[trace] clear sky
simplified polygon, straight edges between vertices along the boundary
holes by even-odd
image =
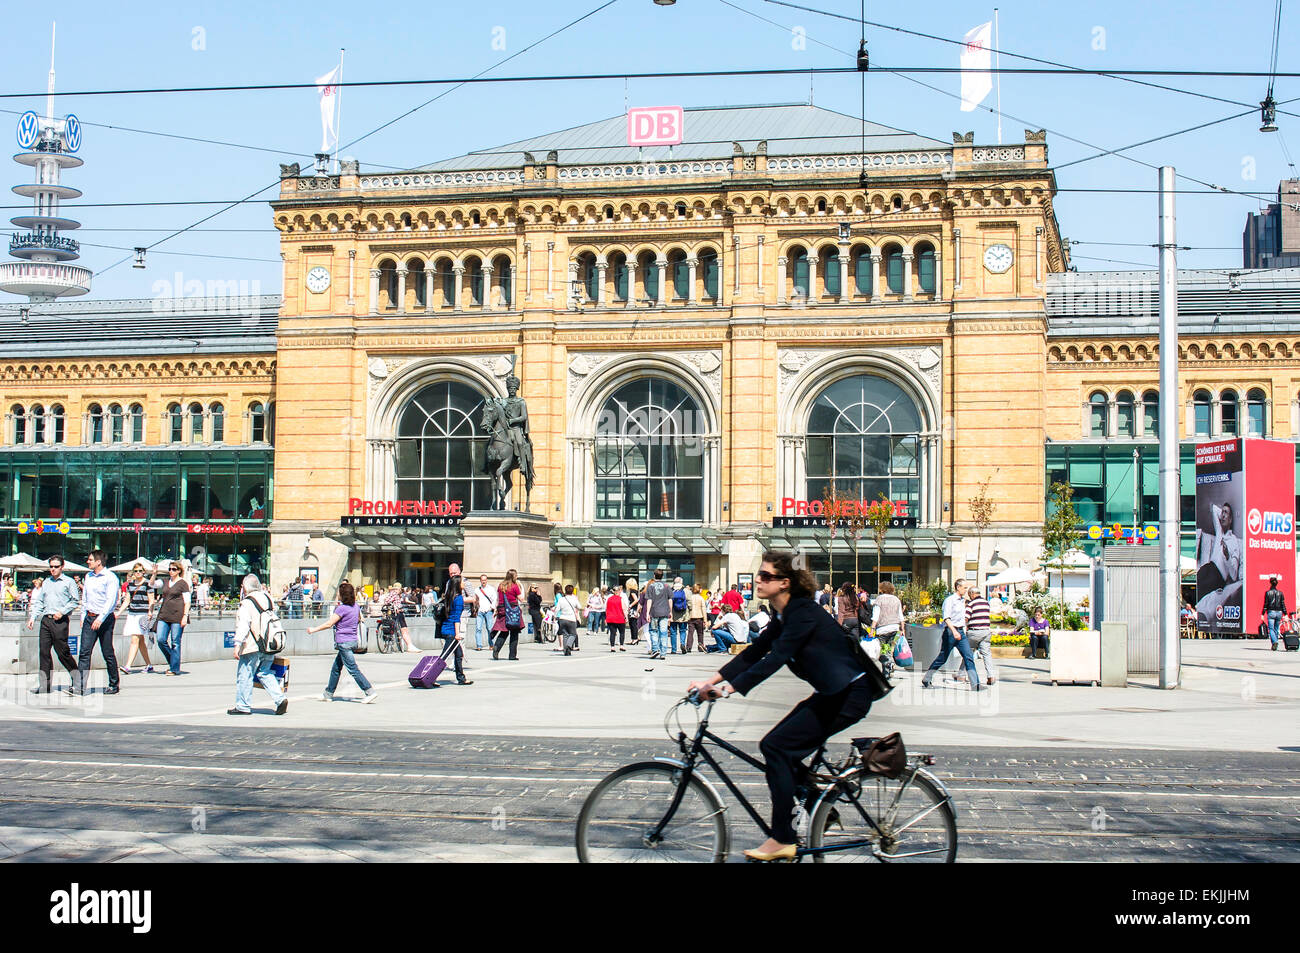
[[[5,93],[42,92],[46,85],[51,17],[58,19],[57,86],[77,90],[312,81],[335,65],[345,47],[345,81],[462,77],[480,72],[600,5],[601,0],[406,4],[197,2],[9,4],[4,39]],[[85,125],[81,153],[87,165],[64,175],[92,204],[235,199],[277,182],[279,162],[310,163],[321,136],[316,91],[62,97],[55,113],[75,112]],[[1258,108],[1267,79],[1207,78],[1152,80],[1246,104],[1237,106],[1099,77],[1020,76],[1002,80],[1003,141],[1021,142],[1024,128],[1047,128],[1051,164],[1061,165],[1095,152],[1063,136],[1111,149],[1255,108],[1251,115],[1131,151],[1130,156],[1236,190],[1271,193],[1288,170],[1286,146],[1300,150],[1300,118],[1279,114],[1280,134],[1260,134]],[[857,25],[760,0],[681,0],[667,9],[647,0],[619,1],[503,65],[498,75],[850,66],[858,37]],[[344,151],[368,168],[405,168],[623,113],[625,105],[720,105],[808,101],[809,76],[592,81],[464,86]],[[1160,68],[1268,70],[1274,1],[1052,4],[1001,0],[1001,48],[1093,69]],[[256,202],[233,209],[151,252],[147,270],[120,265],[94,279],[93,298],[150,297],[158,280],[249,281],[266,294],[280,291],[278,244],[268,205]],[[959,47],[872,27],[867,30],[873,70],[866,86],[868,119],[949,142],[953,131],[975,130],[977,144],[996,142],[996,116],[959,111],[956,74],[916,75],[939,92],[876,69],[891,66],[956,66]],[[1156,196],[1064,191],[1055,205],[1062,228],[1080,270],[1126,269],[1155,263]],[[131,206],[69,212],[82,221],[83,262],[98,271],[127,254],[104,246],[145,246],[221,206]],[[1256,200],[1230,195],[1181,195],[1178,204],[1182,267],[1240,267],[1240,231]],[[953,39],[992,17],[992,7],[951,0],[920,5],[867,3],[867,19]],[[342,131],[345,144],[446,90],[427,86],[344,90]],[[1113,156],[1061,169],[1057,183],[1064,189],[1156,187],[1156,170]],[[857,116],[860,103],[857,75],[818,76],[810,91],[816,104]],[[1279,71],[1296,70],[1300,11],[1283,7]],[[0,100],[0,122],[14,123],[22,109],[45,110],[41,97]],[[103,125],[221,140],[267,151],[170,139]],[[857,16],[855,0],[798,0],[805,5]],[[28,180],[28,169],[5,161],[4,186]],[[1275,87],[1279,102],[1300,94],[1300,81],[1283,79]],[[1003,67],[1029,64],[1003,55]],[[1300,101],[1281,107],[1300,113]]]

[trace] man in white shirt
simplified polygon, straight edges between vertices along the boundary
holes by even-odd
[[[964,598],[967,586],[965,579],[958,579],[954,585],[954,592],[945,599],[943,606],[943,630],[940,651],[922,678],[922,688],[931,688],[934,674],[948,659],[954,647],[961,655],[969,680],[970,690],[978,692],[981,688],[972,650],[965,633],[967,608]]]
[[[477,591],[477,608],[475,634],[476,645],[474,650],[482,650],[485,638],[489,645],[492,641],[491,630],[495,620],[495,615],[498,597],[497,589],[489,583],[487,575],[483,574],[479,579],[479,585]]]
[[[750,631],[749,624],[737,613],[729,608],[717,618],[711,630],[716,641],[716,646],[712,651],[727,652],[732,644],[749,642]]]
[[[94,645],[99,644],[108,674],[108,684],[104,695],[118,694],[120,673],[113,645],[115,613],[120,596],[121,585],[117,575],[106,568],[104,553],[97,549],[88,554],[87,565],[90,570],[85,579],[82,603],[83,623],[79,642],[77,682],[74,686],[74,694],[85,694]]]
[[[274,604],[268,593],[264,591],[257,576],[249,573],[244,579],[241,589],[242,596],[236,619],[234,654],[238,661],[236,685],[237,694],[235,706],[227,711],[228,715],[252,715],[251,704],[254,679],[261,682],[275,707],[275,714],[282,715],[287,711],[288,699],[272,669],[274,654],[261,652],[257,642],[263,615],[275,616]]]

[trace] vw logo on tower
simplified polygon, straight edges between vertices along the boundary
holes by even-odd
[[[17,126],[17,142],[21,149],[28,150],[35,144],[39,135],[39,119],[34,111],[29,110],[20,116]]]
[[[65,120],[64,135],[65,144],[68,151],[74,153],[78,151],[80,146],[81,133],[81,129],[79,121],[75,115],[69,114]]]

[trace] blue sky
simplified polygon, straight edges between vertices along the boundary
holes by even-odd
[[[44,12],[35,4],[13,5],[6,13],[4,93],[45,90],[51,17],[58,17],[57,87],[70,90],[311,81],[331,68],[346,47],[345,80],[462,77],[479,72],[599,5],[600,1],[444,3],[374,8],[332,1],[292,4],[206,1],[170,5],[66,2]],[[55,111],[82,119],[84,167],[67,174],[64,181],[85,191],[84,203],[233,200],[277,181],[279,162],[307,162],[321,141],[315,89],[287,91],[59,98]],[[682,0],[667,9],[645,0],[620,1],[504,65],[500,75],[669,70],[833,67],[853,62],[821,44],[852,52],[858,43],[856,25],[758,0]],[[808,76],[652,80],[588,82],[477,85],[460,88],[344,152],[368,167],[408,167],[618,114],[629,104],[694,106],[808,101]],[[1088,68],[1268,69],[1273,0],[1245,0],[1236,4],[1099,2],[1063,6],[1004,0],[1000,7],[1001,48]],[[1099,77],[1008,76],[1001,88],[1004,142],[1020,142],[1025,128],[1047,127],[1051,161],[1056,166],[1093,153],[1062,134],[1111,149],[1246,109]],[[150,297],[158,280],[249,280],[269,294],[280,290],[278,244],[268,205],[256,202],[219,215],[198,230],[152,251],[145,271],[123,264],[94,279],[93,298]],[[1300,150],[1300,118],[1279,115],[1280,134],[1261,134],[1258,113],[1132,151],[1131,156],[1236,190],[1271,192],[1288,170],[1283,147]],[[1062,192],[1055,206],[1064,235],[1086,243],[1073,247],[1079,270],[1126,269],[1155,262],[1156,196]],[[952,131],[974,129],[978,143],[996,142],[996,118],[987,112],[961,113],[957,99],[886,73],[872,72],[868,79],[867,115],[873,121],[950,141]],[[126,254],[103,246],[145,246],[220,206],[135,206],[81,210],[83,263],[100,270]],[[1178,207],[1182,267],[1238,267],[1242,225],[1258,203],[1236,195],[1182,195]],[[956,39],[993,15],[991,6],[936,0],[920,8],[868,2],[867,19]],[[444,87],[388,87],[344,91],[342,134],[345,143],[442,92]],[[958,47],[869,27],[872,66],[956,66]],[[1155,188],[1155,170],[1110,156],[1061,170],[1061,188]],[[1254,106],[1264,96],[1266,79],[1156,80]],[[812,87],[815,104],[856,115],[860,99],[857,75],[818,77]],[[181,141],[91,125],[96,123],[253,145],[285,154]],[[1300,24],[1284,7],[1279,70],[1297,70],[1293,49]],[[0,100],[0,123],[12,123],[26,107],[43,112],[44,97]],[[810,6],[856,16],[854,0],[800,0]],[[933,74],[915,78],[955,94],[959,77]],[[1300,80],[1280,80],[1275,93],[1279,101],[1300,95]],[[5,186],[27,180],[28,169],[6,162]],[[808,40],[800,50],[793,27],[802,28]]]

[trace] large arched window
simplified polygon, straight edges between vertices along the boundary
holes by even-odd
[[[870,374],[862,374],[835,381],[818,396],[812,407],[807,428],[807,499],[821,500],[832,482],[840,494],[861,501],[877,501],[882,493],[887,499],[907,501],[909,515],[919,514],[920,493],[919,436],[922,429],[920,412],[914,400],[899,385],[886,378]]]
[[[719,295],[719,281],[718,254],[713,248],[704,248],[699,253],[697,259],[700,280],[703,288],[704,297],[716,301]]]
[[[415,305],[420,308],[427,308],[425,270],[423,260],[416,258],[407,262],[407,287],[413,289]]]
[[[398,283],[395,261],[386,258],[380,265],[380,286],[384,291],[388,301],[388,307],[395,309],[398,305]]]
[[[188,414],[190,422],[189,431],[189,443],[202,443],[204,439],[204,406],[197,402],[193,402],[189,407]]]
[[[129,441],[133,443],[142,443],[144,439],[144,409],[142,405],[137,403],[130,406],[129,411]]]
[[[87,409],[87,444],[98,444],[104,441],[104,415],[102,407],[97,403],[92,403]]]
[[[1108,402],[1106,394],[1099,392],[1094,392],[1089,399],[1089,436],[1103,438],[1109,436],[1109,425]]]
[[[807,298],[810,293],[810,273],[808,257],[805,249],[799,246],[794,246],[788,252],[788,273],[791,277],[792,287],[791,296]]]
[[[435,272],[435,289],[441,289],[441,299],[437,304],[443,308],[452,308],[455,304],[455,280],[454,265],[451,259],[441,257],[434,266]]]
[[[471,304],[481,306],[484,301],[484,274],[481,260],[476,257],[470,257],[465,264],[465,279],[468,287]]]
[[[397,494],[401,500],[460,500],[464,511],[489,508],[492,501],[491,480],[484,472],[486,442],[480,425],[485,397],[471,386],[457,381],[443,381],[425,387],[411,399],[399,420],[395,447]]]
[[[224,406],[220,403],[215,403],[211,406],[210,411],[212,422],[212,443],[220,443],[224,441]]]
[[[587,302],[594,302],[598,300],[599,294],[599,276],[594,253],[586,252],[579,255],[577,259],[577,276]]]
[[[1193,396],[1194,435],[1200,437],[1209,437],[1211,425],[1211,394],[1205,390],[1197,390]]]
[[[250,443],[256,443],[266,442],[266,411],[263,403],[257,402],[251,405],[249,409],[250,435]]]
[[[645,377],[618,388],[603,405],[595,439],[596,511],[597,520],[673,520],[700,521],[703,517],[703,453],[706,428],[699,405],[683,388],[669,380]]]
[[[626,255],[619,251],[609,256],[608,278],[612,281],[613,299],[625,303],[629,298],[630,290],[629,269]]]
[[[890,293],[899,294],[904,293],[904,271],[903,252],[901,247],[897,245],[889,245],[884,252],[887,288]]]
[[[647,251],[640,254],[638,258],[638,269],[640,276],[644,298],[657,302],[659,289],[659,270],[655,253]]]
[[[1142,399],[1144,416],[1143,435],[1147,437],[1159,437],[1159,394],[1155,391],[1145,391]]]
[[[490,299],[494,308],[509,309],[512,303],[512,287],[511,264],[510,259],[502,254],[493,260],[495,290]]]
[[[38,404],[31,407],[33,443],[40,444],[46,442],[46,421],[45,410],[43,405]]]
[[[111,443],[121,443],[124,439],[124,418],[123,409],[120,404],[114,403],[108,407],[108,430]]]
[[[1263,437],[1268,435],[1268,424],[1265,392],[1261,389],[1255,388],[1247,392],[1247,422],[1248,428],[1247,435]]]
[[[177,402],[169,405],[167,412],[168,438],[170,443],[181,443],[183,439],[183,412],[181,407]]]
[[[1222,392],[1220,396],[1221,434],[1225,436],[1238,436],[1240,431],[1238,416],[1238,395],[1236,391],[1229,389]]]
[[[918,286],[922,293],[932,294],[936,293],[936,262],[935,251],[932,245],[928,243],[920,243],[915,248],[914,252],[916,259]]]
[[[686,300],[689,296],[690,286],[690,271],[687,256],[684,251],[677,250],[669,253],[668,266],[672,284],[672,295],[674,299]]]
[[[57,404],[52,406],[50,411],[51,439],[54,444],[62,444],[65,439],[65,412],[62,405]]]
[[[1136,436],[1135,427],[1135,403],[1133,393],[1124,389],[1117,394],[1116,404],[1118,436],[1132,438]]]
[[[853,250],[853,266],[855,290],[857,294],[868,296],[872,294],[872,288],[873,266],[870,247],[860,246]]]
[[[21,444],[25,443],[27,434],[26,411],[23,405],[16,404],[11,407],[10,414],[12,423],[13,444]]]

